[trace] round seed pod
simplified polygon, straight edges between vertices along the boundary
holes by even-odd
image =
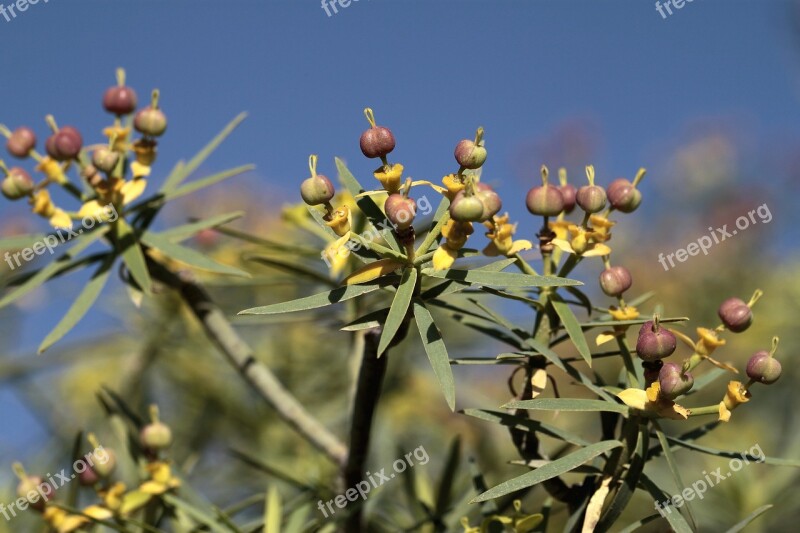
[[[27,501],[30,507],[41,512],[45,507],[46,503],[52,496],[54,491],[50,484],[44,481],[43,477],[37,476],[28,476],[20,481],[17,487],[17,496]],[[39,490],[41,487],[41,493]]]
[[[582,186],[577,192],[576,197],[576,203],[587,213],[593,214],[602,210],[606,205],[606,194],[602,187],[594,185]]]
[[[5,197],[10,200],[17,200],[28,196],[34,192],[35,184],[29,173],[20,167],[12,167],[0,185],[0,189]]]
[[[746,372],[749,378],[757,382],[764,384],[770,384],[774,383],[780,378],[782,371],[781,363],[766,351],[757,351],[748,361]]]
[[[740,299],[736,298],[729,298],[722,303],[718,310],[718,314],[726,328],[733,332],[737,333],[742,332],[749,328],[753,319],[752,311],[748,305]]]
[[[75,159],[78,155],[83,145],[83,140],[79,131],[75,128],[71,126],[66,126],[61,128],[47,139],[45,145],[46,151],[50,157],[58,161],[65,161]]]
[[[546,184],[541,186],[531,188],[528,192],[526,198],[526,206],[531,214],[541,216],[557,216],[564,208],[565,203],[561,192],[558,187]]]
[[[27,127],[20,127],[13,131],[6,144],[6,148],[11,155],[18,158],[25,158],[29,156],[30,151],[34,149],[37,141],[37,138],[33,130]]]
[[[457,144],[454,152],[454,156],[458,164],[465,169],[476,169],[481,167],[485,162],[487,155],[487,151],[485,147],[478,145],[472,140],[464,139]]]
[[[169,447],[172,442],[172,433],[170,427],[161,422],[153,422],[143,427],[140,432],[140,442],[143,447],[150,450],[158,451]]]
[[[91,467],[98,476],[102,478],[107,478],[112,474],[116,466],[117,461],[115,452],[109,448],[102,448],[102,453],[100,453],[96,450],[91,451]]]
[[[134,128],[139,132],[146,136],[155,137],[161,136],[165,131],[167,127],[167,118],[161,109],[151,106],[147,106],[135,114],[134,121]]]
[[[455,197],[451,203],[449,210],[451,216],[454,220],[462,222],[475,222],[482,218],[484,210],[484,206],[480,199],[475,195],[467,196],[464,191],[460,191]]]
[[[406,197],[402,194],[398,193],[392,193],[387,199],[384,206],[387,218],[398,230],[404,230],[410,227],[413,223],[417,209],[416,202],[411,198]]]
[[[577,190],[575,186],[571,184],[565,184],[558,187],[559,191],[561,192],[564,203],[564,212],[568,214],[574,210],[576,204],[576,200]]]
[[[680,365],[673,363],[665,363],[659,371],[659,375],[660,393],[662,397],[669,400],[673,400],[679,396],[687,393],[693,387],[694,381],[693,376],[689,373],[683,373]]]
[[[629,180],[622,178],[618,178],[611,183],[608,187],[607,192],[608,201],[614,209],[624,213],[630,213],[636,210],[640,204],[642,198],[641,193]]]
[[[319,205],[329,202],[335,194],[335,189],[330,179],[323,175],[319,174],[308,178],[301,183],[301,196],[307,205]]]
[[[133,89],[127,86],[116,85],[108,88],[104,93],[102,103],[105,110],[118,116],[127,115],[131,113],[136,109],[138,102],[137,94]]]
[[[652,320],[644,323],[640,329],[636,345],[637,354],[643,361],[651,361],[668,357],[675,351],[677,345],[675,336],[665,328],[659,327],[657,330]]]
[[[601,288],[606,295],[616,297],[620,296],[632,286],[632,277],[630,273],[625,267],[619,266],[613,266],[603,271],[600,275],[599,281]]]
[[[106,147],[100,147],[93,152],[92,161],[94,167],[108,174],[112,172],[116,167],[119,161],[119,153]]]
[[[488,221],[502,209],[502,201],[499,195],[488,185],[479,182],[476,186],[476,197],[483,203],[483,213],[479,221],[482,222]]]

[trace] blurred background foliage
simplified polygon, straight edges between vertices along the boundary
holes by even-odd
[[[613,127],[603,114],[591,114],[567,105],[536,130],[509,127],[505,146],[494,140],[487,126],[490,165],[485,180],[496,187],[520,222],[520,238],[531,238],[537,229],[524,217],[519,191],[527,189],[541,164],[566,167],[573,183],[583,178],[580,169],[596,160],[601,185],[626,172],[631,179],[636,164],[648,167],[643,205],[614,229],[615,258],[634,276],[633,293],[655,290],[668,315],[689,316],[688,328],[716,325],[718,303],[731,295],[746,299],[758,287],[766,294],[756,307],[754,325],[715,354],[741,369],[754,351],[767,348],[773,334],[781,337],[782,379],[772,387],[755,387],[753,401],[737,410],[731,422],[704,438],[702,444],[723,449],[745,450],[759,443],[768,456],[800,458],[799,397],[793,393],[799,366],[791,363],[800,351],[800,331],[795,322],[800,307],[800,256],[797,251],[800,135],[783,122],[797,116],[797,66],[782,66],[795,105],[772,126],[762,107],[749,115],[746,98],[728,111],[687,106],[668,130],[634,134],[650,136],[627,156],[636,163],[612,154],[632,139],[612,136]],[[286,428],[212,348],[195,322],[171,293],[160,294],[136,310],[120,284],[88,316],[79,332],[41,356],[35,356],[25,338],[49,326],[84,280],[76,276],[45,285],[0,314],[0,384],[6,420],[0,430],[0,502],[15,497],[10,462],[24,460],[30,472],[53,472],[67,466],[74,433],[82,428],[113,444],[113,436],[97,397],[105,387],[119,394],[141,413],[157,402],[176,436],[171,454],[191,486],[222,508],[261,494],[242,513],[261,515],[266,487],[276,483],[287,501],[299,490],[275,471],[312,486],[334,475],[329,464]],[[460,435],[465,456],[473,457],[492,484],[518,474],[521,467],[508,464],[518,458],[506,432],[499,427],[448,412],[417,339],[411,337],[392,353],[370,464],[379,468],[422,444],[432,460],[412,470],[422,499],[435,490],[450,443]],[[336,330],[356,315],[346,305],[329,314],[238,319],[234,322],[263,360],[314,413],[343,436],[355,362],[351,335]],[[281,219],[281,206],[300,197],[295,191],[306,171],[303,157],[270,167],[274,158],[283,159],[279,145],[246,148],[263,170],[214,189],[199,198],[175,202],[165,214],[170,224],[240,209],[248,214],[231,226],[270,240],[321,249],[321,240],[288,227]],[[800,519],[800,500],[796,496],[800,471],[754,464],[707,492],[705,500],[694,507],[703,531],[722,531],[765,502],[776,507],[750,526],[749,531],[790,530]],[[206,231],[191,244],[254,275],[251,281],[205,278],[215,298],[232,315],[241,309],[319,292],[316,283],[243,259],[265,247]],[[749,16],[756,7],[696,3],[664,22],[654,17],[652,24],[672,24],[679,35],[718,24],[741,29],[743,40],[764,37],[773,24],[754,23],[756,37],[746,35]],[[459,408],[499,406],[509,399],[506,367],[455,366]],[[656,260],[766,202],[774,218],[769,224],[757,224],[666,273]],[[492,356],[508,349],[445,319],[444,335],[453,357]],[[405,480],[387,484],[367,504],[410,528],[421,517],[405,500]],[[686,483],[728,461],[680,450],[677,453]],[[0,237],[39,230],[38,223],[3,204]],[[363,17],[390,18],[365,1],[338,15],[343,33]],[[581,264],[575,275],[598,302],[607,302],[595,285],[597,263]],[[770,2],[768,21],[788,21],[788,27],[800,19],[792,2]],[[649,498],[638,494],[619,524],[626,524],[654,512]],[[580,415],[562,413],[557,422],[585,436],[596,430]],[[0,532],[36,531],[38,519],[27,515],[8,523],[0,519]],[[613,16],[627,17],[631,8],[581,12],[579,28],[598,15],[603,25]],[[793,30],[782,25],[778,40],[789,61],[797,61]],[[664,486],[675,489],[663,460],[655,460],[647,473]],[[220,122],[200,117],[174,128],[213,132]],[[526,511],[539,511],[546,494],[538,487],[524,501]],[[700,406],[721,395],[724,379],[691,403]],[[46,21],[64,12],[53,6],[25,16]],[[321,137],[296,150],[339,149],[340,140],[328,147]],[[378,110],[389,119],[406,113],[405,103]],[[355,134],[336,155],[356,159]],[[485,113],[457,111],[473,129]],[[459,475],[459,496],[469,495],[466,463]],[[605,360],[596,368],[612,379],[618,364]],[[512,304],[506,310],[519,324],[531,319]],[[363,125],[355,107],[347,129],[357,132]],[[286,17],[320,17],[318,6]],[[685,432],[691,424],[665,423],[668,432]],[[439,140],[445,148],[472,129]],[[260,469],[236,456],[235,451],[264,463]],[[162,151],[162,162],[184,155]],[[22,19],[10,25],[13,32],[24,31]],[[557,443],[544,440],[545,451],[557,451]],[[365,99],[371,92],[364,89],[348,97]],[[318,257],[310,259],[322,273],[326,265]],[[446,168],[423,168],[433,178]],[[558,389],[567,396],[570,384],[564,379]],[[437,120],[419,115],[416,126]],[[644,530],[664,531],[659,521]],[[28,106],[28,116],[47,110]],[[463,16],[475,21],[474,5]],[[8,274],[0,261],[0,281]],[[105,85],[89,87],[95,96]]]

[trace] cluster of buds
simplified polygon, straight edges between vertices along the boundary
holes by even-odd
[[[6,148],[11,156],[20,159],[32,159],[37,163],[35,170],[44,174],[44,179],[37,184],[29,172],[20,166],[9,168],[0,160],[3,177],[0,189],[8,200],[18,200],[27,198],[33,212],[47,219],[53,227],[71,227],[73,218],[101,215],[105,205],[124,206],[142,194],[146,185],[144,178],[149,175],[156,156],[156,139],[166,131],[167,118],[158,106],[159,92],[154,90],[150,105],[139,110],[132,119],[133,128],[143,136],[133,142],[129,141],[131,129],[122,125],[122,118],[135,112],[138,101],[135,90],[125,85],[124,69],[117,69],[117,85],[106,89],[102,101],[104,109],[115,116],[113,125],[103,131],[110,141],[106,144],[85,146],[82,133],[74,126],[59,126],[51,114],[45,118],[51,132],[44,142],[44,156],[36,151],[37,136],[30,127],[22,126],[12,131],[0,124],[0,133],[7,137]],[[79,169],[80,177],[93,189],[94,197],[84,203],[77,214],[70,214],[55,204],[47,187],[51,184],[59,184],[81,200],[83,195],[70,181],[67,174],[73,166]],[[126,181],[123,174],[129,169],[133,175],[133,181]],[[129,162],[129,150],[134,154],[133,161]]]

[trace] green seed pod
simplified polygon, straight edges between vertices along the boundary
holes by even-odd
[[[320,205],[328,203],[335,196],[335,189],[333,184],[327,177],[316,172],[317,160],[316,154],[309,157],[309,168],[312,175],[301,183],[301,196],[307,205]]]
[[[157,137],[163,134],[167,127],[167,119],[164,113],[159,109],[149,106],[140,110],[134,117],[134,128],[142,134],[153,137]]]
[[[454,156],[458,164],[465,169],[476,169],[481,167],[485,162],[487,155],[486,148],[477,144],[473,141],[465,138],[458,143],[454,151]]]
[[[450,215],[454,220],[462,222],[476,222],[482,218],[484,210],[484,206],[480,199],[475,195],[467,196],[464,191],[460,191],[453,200],[449,208]]]
[[[172,433],[170,427],[161,422],[154,422],[143,427],[140,433],[140,443],[144,448],[156,451],[168,448],[172,442]]]
[[[30,175],[23,169],[19,167],[12,167],[7,174],[0,185],[0,189],[5,197],[10,200],[17,200],[29,196],[34,190],[35,184]]]
[[[116,167],[119,161],[119,153],[106,147],[100,147],[94,151],[92,158],[92,162],[94,166],[101,171],[107,173],[111,173]]]
[[[780,378],[782,371],[781,363],[768,352],[763,350],[756,352],[749,360],[746,369],[747,376],[754,381],[764,384],[770,384],[774,383]]]
[[[630,273],[625,267],[619,266],[615,266],[607,269],[602,272],[599,279],[601,288],[606,295],[616,297],[620,296],[632,286],[632,278]]]

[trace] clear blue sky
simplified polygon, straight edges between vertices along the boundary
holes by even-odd
[[[124,66],[141,96],[158,86],[171,124],[160,149],[164,169],[204,144],[221,126],[243,109],[251,114],[246,124],[206,165],[211,171],[251,162],[257,165],[256,183],[266,205],[296,198],[296,188],[306,175],[308,153],[320,153],[321,171],[333,174],[332,156],[345,156],[356,175],[366,176],[376,164],[361,157],[357,138],[366,125],[360,110],[373,106],[379,122],[392,128],[398,140],[396,155],[415,178],[437,179],[452,168],[453,145],[482,124],[487,132],[490,179],[505,180],[501,191],[513,213],[523,215],[522,201],[511,202],[536,177],[539,163],[550,162],[541,141],[575,119],[597,133],[587,149],[601,176],[632,175],[639,166],[662,162],[700,120],[723,117],[760,152],[775,152],[755,178],[763,180],[783,171],[779,184],[799,190],[797,179],[789,176],[789,153],[800,141],[800,39],[796,30],[800,14],[788,1],[695,0],[664,21],[650,1],[585,1],[359,0],[329,18],[318,1],[154,0],[42,0],[9,22],[0,19],[0,121],[12,127],[32,122],[44,136],[43,115],[53,113],[62,124],[76,124],[87,132],[98,132],[108,119],[99,106],[102,91],[113,82],[114,68]],[[59,316],[54,313],[43,327],[32,328],[25,345],[32,347]],[[798,202],[789,199],[783,222],[796,233],[797,217],[788,210]],[[3,202],[0,217],[21,208]],[[541,153],[521,157],[526,145]]]

